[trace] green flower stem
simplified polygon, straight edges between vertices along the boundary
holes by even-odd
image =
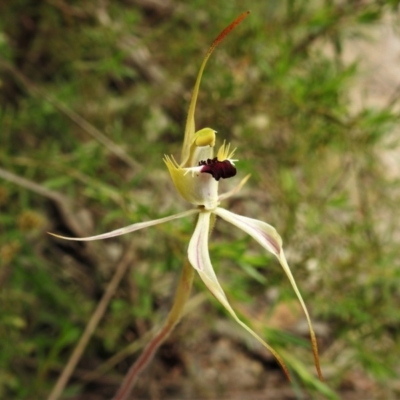
[[[194,270],[188,261],[185,261],[183,269],[175,295],[173,306],[169,314],[166,322],[164,326],[160,331],[147,345],[140,356],[132,366],[125,377],[123,382],[113,400],[126,400],[128,397],[138,377],[152,359],[160,346],[169,335],[180,320],[183,313],[183,310],[191,291],[194,275]]]

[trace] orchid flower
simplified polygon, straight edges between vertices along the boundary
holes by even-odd
[[[221,202],[239,191],[250,176],[246,176],[232,191],[219,195],[218,190],[220,179],[227,179],[236,175],[234,153],[229,144],[223,143],[215,155],[216,131],[208,127],[195,131],[195,108],[201,80],[205,66],[212,52],[228,33],[247,16],[249,12],[245,12],[220,33],[208,51],[199,71],[191,99],[186,125],[180,164],[171,156],[165,156],[164,160],[176,188],[181,196],[195,207],[193,209],[166,217],[146,222],[137,223],[106,233],[94,236],[82,238],[70,238],[54,235],[63,239],[82,241],[89,241],[110,238],[136,231],[177,219],[197,215],[197,222],[188,247],[188,260],[209,290],[238,323],[256,339],[274,354],[287,376],[289,377],[288,371],[283,361],[276,351],[243,322],[239,318],[231,306],[217,278],[210,259],[208,245],[209,235],[217,216],[247,233],[253,238],[265,249],[277,257],[293,288],[303,308],[309,327],[316,368],[319,376],[322,381],[322,375],[319,362],[317,343],[308,312],[285,257],[282,246],[282,240],[275,228],[264,222],[236,214],[219,206]]]

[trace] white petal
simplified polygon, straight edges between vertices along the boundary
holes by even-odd
[[[200,271],[204,271],[211,268],[213,274],[213,270],[209,260],[208,243],[208,239],[210,227],[210,222],[211,212],[200,212],[198,216],[198,220],[196,225],[195,230],[192,236],[189,244],[188,253],[189,260],[191,264],[196,270]]]
[[[88,241],[104,239],[118,236],[122,235],[152,226],[164,223],[172,220],[182,218],[200,212],[196,209],[192,209],[187,211],[166,217],[150,221],[138,223],[133,224],[126,227],[122,228],[106,233],[94,236],[81,238],[74,238],[66,237],[54,234],[49,232],[50,235],[63,239],[74,241]]]
[[[308,323],[311,339],[316,367],[320,378],[322,379],[322,375],[319,364],[317,344],[316,338],[312,326],[310,317],[307,309],[288,264],[282,248],[282,239],[272,226],[264,222],[252,218],[244,217],[228,211],[219,207],[213,212],[217,215],[246,232],[251,236],[267,250],[276,255],[294,290],[302,307]]]
[[[270,225],[264,222],[236,214],[219,207],[213,212],[217,215],[241,229],[250,235],[266,249],[278,257],[281,251],[282,245],[282,239],[274,228]]]
[[[190,241],[188,253],[189,260],[192,265],[198,272],[201,278],[209,290],[215,297],[241,326],[246,330],[258,341],[270,351],[276,358],[287,375],[289,376],[288,371],[283,361],[276,351],[244,323],[240,320],[230,305],[223,290],[218,281],[210,260],[208,246],[208,241],[210,226],[210,212],[200,212],[197,224],[193,235]]]

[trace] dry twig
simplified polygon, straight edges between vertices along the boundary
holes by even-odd
[[[133,259],[132,253],[133,245],[132,243],[128,247],[117,267],[114,274],[105,291],[103,296],[98,304],[89,321],[79,341],[66,365],[48,398],[48,400],[56,400],[60,397],[83,353],[91,337],[103,316],[109,303],[128,267],[131,263]]]
[[[109,151],[113,153],[133,169],[138,170],[142,168],[140,164],[129,156],[120,146],[116,144],[86,120],[62,102],[55,98],[45,91],[37,86],[32,82],[13,66],[5,61],[0,56],[0,67],[8,71],[32,94],[42,98],[57,108],[62,113],[65,115],[78,126],[89,134],[99,142],[105,146]]]

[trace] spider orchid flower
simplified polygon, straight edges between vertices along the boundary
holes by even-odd
[[[235,165],[234,153],[229,144],[223,143],[215,155],[216,131],[208,127],[195,131],[195,108],[202,75],[206,64],[212,52],[228,33],[247,16],[249,12],[245,12],[219,34],[208,51],[199,71],[191,99],[186,125],[180,164],[171,156],[165,156],[164,161],[170,173],[173,183],[182,197],[194,206],[193,209],[166,217],[146,222],[137,223],[104,234],[83,238],[70,238],[54,235],[63,239],[82,241],[89,241],[110,238],[125,234],[177,219],[197,214],[197,222],[188,247],[188,258],[191,265],[197,272],[209,290],[239,324],[245,329],[257,340],[273,353],[289,379],[289,373],[283,361],[276,351],[243,322],[239,318],[231,306],[217,278],[210,259],[208,247],[209,236],[216,216],[221,218],[245,232],[255,239],[263,248],[277,257],[293,288],[303,308],[309,327],[316,368],[320,379],[323,379],[319,363],[319,359],[316,339],[308,312],[285,257],[282,247],[282,240],[275,228],[264,222],[236,214],[220,207],[220,202],[238,192],[250,176],[247,176],[232,190],[219,196],[218,189],[220,179],[226,179],[235,176],[237,171]]]

